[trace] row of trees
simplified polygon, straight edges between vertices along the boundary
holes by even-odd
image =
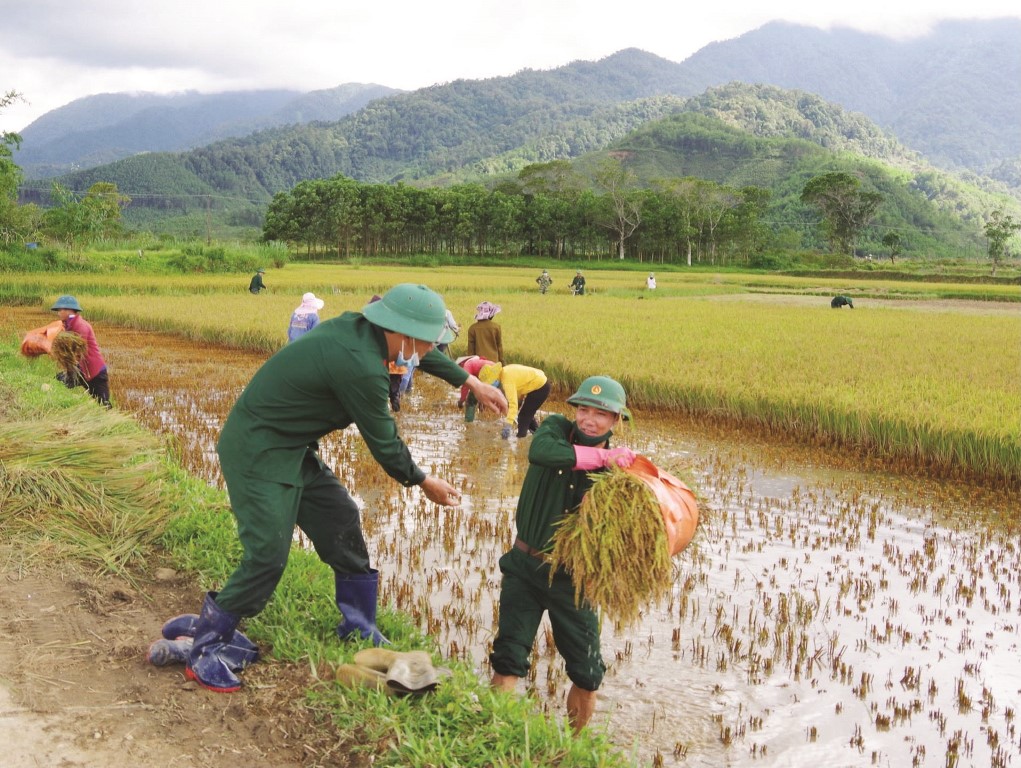
[[[474,183],[424,189],[399,185],[364,184],[343,176],[301,182],[290,191],[276,194],[268,208],[263,233],[264,239],[289,242],[312,254],[329,250],[343,257],[356,253],[372,256],[441,253],[470,256],[479,255],[525,254],[554,258],[632,257],[643,261],[728,263],[746,262],[777,240],[765,219],[770,191],[757,187],[736,188],[693,177],[662,179],[643,189],[620,158],[609,158],[595,172],[590,184],[565,161],[529,165],[512,181],[490,189]],[[817,208],[834,251],[849,253],[881,203],[881,194],[863,189],[860,180],[846,173],[832,173],[811,180],[801,197],[807,206]]]
[[[13,150],[20,146],[21,138],[17,133],[3,132],[0,136],[0,245],[9,246],[14,243],[24,243],[39,233],[61,241],[70,252],[75,253],[97,239],[117,234],[121,226],[121,209],[130,202],[129,198],[119,193],[115,184],[103,182],[93,184],[85,195],[78,195],[55,183],[52,187],[53,206],[44,211],[34,205],[17,205],[18,188],[22,180],[22,171],[13,159]],[[22,97],[15,91],[9,91],[0,96],[0,112]]]
[[[357,182],[344,176],[304,181],[273,198],[263,222],[263,239],[289,242],[312,253],[362,254],[370,256],[436,253],[472,256],[523,254],[552,258],[632,257],[644,261],[705,263],[750,262],[765,251],[796,248],[812,244],[808,234],[816,225],[835,253],[852,253],[885,200],[865,175],[851,172],[827,172],[809,179],[800,193],[801,210],[786,211],[779,222],[766,220],[772,192],[756,185],[737,188],[698,177],[667,175],[642,187],[626,163],[632,153],[620,149],[584,177],[568,160],[529,165],[514,179],[489,188],[473,183],[431,188]],[[35,205],[16,205],[21,171],[12,159],[21,138],[12,133],[0,133],[0,246],[45,236],[62,242],[73,254],[97,239],[115,235],[121,230],[121,209],[131,201],[112,183],[97,180],[85,193],[75,193],[56,183],[51,187],[52,206],[44,211]],[[998,210],[984,225],[994,269],[1010,253],[1010,242],[1021,226]],[[903,251],[902,236],[891,230],[881,240],[891,259]],[[10,91],[0,97],[0,111],[20,96]]]

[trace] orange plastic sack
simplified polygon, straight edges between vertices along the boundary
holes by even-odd
[[[28,357],[37,357],[51,352],[53,339],[64,330],[62,321],[56,320],[46,326],[29,331],[25,336],[21,344],[20,350],[22,354]]]
[[[689,544],[694,535],[698,521],[698,508],[695,495],[687,485],[671,474],[658,468],[645,456],[637,455],[633,464],[624,470],[641,479],[652,491],[658,500],[665,525],[669,548],[671,556],[678,554]]]

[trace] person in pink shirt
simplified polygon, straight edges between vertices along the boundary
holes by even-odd
[[[111,407],[109,383],[107,366],[97,342],[92,326],[80,314],[84,311],[76,298],[71,295],[61,295],[51,307],[51,311],[57,312],[66,331],[75,333],[86,342],[87,352],[79,364],[75,380],[62,379],[68,387],[83,386],[94,399],[107,408]]]

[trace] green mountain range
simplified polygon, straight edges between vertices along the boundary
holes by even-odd
[[[61,183],[80,191],[99,181],[113,182],[133,200],[131,208],[182,212],[214,209],[255,221],[271,196],[307,179],[343,175],[362,182],[432,185],[469,181],[494,183],[512,177],[526,165],[568,158],[584,165],[586,156],[624,147],[636,152],[632,167],[644,183],[666,174],[703,176],[733,186],[753,184],[772,190],[774,200],[789,199],[804,171],[768,156],[768,141],[800,140],[801,154],[815,156],[807,145],[824,151],[812,165],[821,168],[850,156],[883,167],[884,186],[906,190],[905,204],[916,199],[935,216],[952,210],[974,228],[991,208],[1018,205],[1021,140],[1021,49],[1004,41],[1021,38],[1021,21],[941,23],[928,36],[903,42],[846,30],[827,31],[774,23],[729,42],[711,44],[680,65],[632,48],[595,62],[575,62],[550,71],[523,71],[509,77],[460,81],[376,99],[340,119],[280,126],[177,153],[149,152],[60,177]],[[40,179],[23,185],[22,200],[44,201],[49,183]],[[719,124],[720,129],[675,117],[694,112]],[[893,127],[912,137],[910,149],[892,133]],[[705,132],[717,142],[706,152]]]

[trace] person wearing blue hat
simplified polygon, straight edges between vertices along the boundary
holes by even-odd
[[[192,642],[184,674],[208,690],[231,693],[242,686],[235,672],[258,655],[243,645],[239,656],[237,628],[241,619],[262,612],[284,572],[296,524],[334,572],[336,604],[343,618],[336,629],[338,637],[371,641],[375,645],[389,642],[376,625],[379,572],[372,568],[361,528],[359,507],[319,453],[318,441],[328,433],[354,424],[376,462],[403,486],[418,486],[429,501],[450,507],[460,502],[459,492],[448,481],[426,474],[413,460],[388,407],[389,363],[420,365],[421,370],[456,386],[466,384],[482,405],[505,415],[508,403],[499,389],[480,381],[433,348],[453,337],[445,327],[446,308],[441,297],[424,285],[400,284],[358,312],[346,312],[319,325],[297,343],[282,346],[254,375],[227,416],[216,447],[243,551],[240,563],[220,590],[207,593],[197,620],[170,619],[175,627],[185,626]]]
[[[107,365],[98,344],[93,328],[80,314],[84,311],[74,295],[61,295],[50,309],[58,314],[65,330],[77,334],[86,342],[86,353],[78,365],[77,376],[69,377],[64,374],[62,380],[70,388],[81,386],[104,407],[111,408],[109,381]]]

